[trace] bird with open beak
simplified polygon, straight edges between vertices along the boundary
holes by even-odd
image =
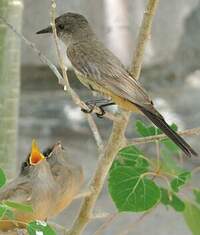
[[[44,156],[41,152],[35,140],[32,141],[31,151],[26,160],[21,166],[21,170],[18,176],[0,189],[0,201],[4,201],[8,200],[29,205],[32,207],[32,212],[25,212],[18,210],[14,211],[15,218],[10,222],[6,216],[0,221],[0,230],[5,231],[16,228],[22,228],[26,227],[26,224],[33,220],[46,220],[49,216],[49,214],[52,214],[51,209],[56,199],[57,185],[51,173],[49,165]]]

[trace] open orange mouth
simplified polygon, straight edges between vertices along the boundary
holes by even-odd
[[[32,144],[31,153],[29,159],[30,165],[35,165],[39,163],[41,161],[45,159],[44,155],[42,154],[37,144],[35,139],[32,140]]]

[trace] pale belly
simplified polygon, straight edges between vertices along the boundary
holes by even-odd
[[[109,90],[104,87],[103,87],[96,83],[91,81],[91,79],[89,79],[81,74],[77,71],[75,71],[76,74],[78,79],[79,79],[81,83],[89,89],[99,93],[100,94],[105,97],[112,100],[114,102],[123,109],[127,111],[136,112],[136,113],[140,113],[140,112],[136,106],[133,103],[126,99],[117,95],[116,95]]]

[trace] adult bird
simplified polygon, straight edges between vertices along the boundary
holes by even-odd
[[[163,117],[155,108],[152,101],[145,90],[144,90],[140,84],[125,68],[118,58],[99,41],[96,35],[85,17],[79,14],[68,12],[56,18],[55,23],[57,34],[67,48],[67,55],[74,69],[78,76],[77,76],[83,84],[93,91],[99,92],[103,96],[110,98],[123,109],[133,112],[138,112],[142,113],[147,117],[170,138],[173,142],[177,144],[187,156],[198,155],[185,140],[173,130],[171,128],[166,122]],[[37,32],[37,34],[52,33],[52,27],[50,26]]]

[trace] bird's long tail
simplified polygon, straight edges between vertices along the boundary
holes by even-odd
[[[164,119],[155,109],[151,112],[151,111],[143,107],[136,104],[133,105],[136,105],[139,110],[146,116],[159,128],[178,146],[179,146],[182,151],[188,156],[191,157],[191,155],[195,155],[196,156],[198,155],[186,141],[179,135],[168,125]]]

